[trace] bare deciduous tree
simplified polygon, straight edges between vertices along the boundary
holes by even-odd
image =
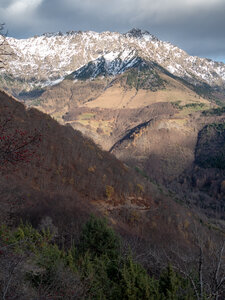
[[[7,49],[7,43],[6,39],[7,31],[5,29],[5,25],[4,23],[0,23],[0,69],[3,69],[5,65],[5,57],[9,55],[11,55],[11,54]]]
[[[190,251],[190,253],[185,254],[177,248],[171,249],[171,254],[178,258],[173,265],[176,270],[189,280],[195,293],[196,299],[199,300],[220,300],[224,299],[225,295],[225,240],[220,237],[211,237],[204,232],[199,230],[200,229],[195,226],[194,232],[195,244],[196,247]],[[168,260],[170,260],[170,256],[166,254]]]
[[[13,112],[9,111],[8,107],[4,107],[3,111],[0,108],[0,172],[6,168],[10,165],[16,166],[21,163],[29,163],[35,153],[37,147],[38,147],[41,140],[41,135],[36,129],[32,134],[25,130],[15,128],[15,124],[13,122]]]
[[[23,266],[30,254],[28,253],[16,253],[13,249],[15,246],[15,244],[7,245],[0,237],[0,295],[2,300],[11,299],[20,299],[24,298],[24,294],[22,282],[23,275],[22,272]],[[19,245],[19,243],[16,244]]]

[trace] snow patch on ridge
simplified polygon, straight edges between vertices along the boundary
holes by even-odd
[[[79,69],[73,73],[74,78],[77,79],[81,78],[85,79],[89,78],[92,79],[97,77],[101,75],[102,76],[114,76],[120,74],[133,67],[137,64],[140,59],[136,56],[136,51],[134,50],[130,51],[126,50],[123,52],[111,52],[104,55],[95,60],[90,62]]]

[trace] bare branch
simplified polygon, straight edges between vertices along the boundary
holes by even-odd
[[[5,61],[6,56],[10,56],[14,54],[8,50],[10,49],[7,49],[9,46],[7,42],[6,37],[8,33],[8,32],[5,28],[5,23],[0,23],[0,70],[4,68],[6,64]]]
[[[215,279],[217,285],[219,281],[219,274],[222,262],[223,254],[225,246],[225,241],[224,241],[220,251],[218,262],[217,268],[215,274]]]

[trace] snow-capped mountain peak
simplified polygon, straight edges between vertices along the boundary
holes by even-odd
[[[27,39],[17,39],[8,37],[7,40],[9,46],[15,55],[7,59],[6,64],[6,72],[15,77],[29,81],[35,86],[57,80],[89,64],[101,65],[107,74],[114,75],[124,72],[128,68],[135,66],[135,59],[139,57],[146,61],[151,61],[156,63],[166,69],[171,73],[184,79],[194,84],[207,84],[213,86],[225,87],[225,64],[216,62],[201,58],[190,56],[184,51],[169,43],[159,40],[148,32],[138,29],[133,29],[123,35],[117,32],[105,32],[99,33],[91,31],[82,32],[80,31],[72,31],[62,34],[61,32],[54,34],[49,33]],[[93,76],[97,75],[93,72]]]

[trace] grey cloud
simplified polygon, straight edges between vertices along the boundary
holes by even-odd
[[[0,20],[6,21],[10,35],[18,37],[26,37],[44,32],[76,30],[88,30],[103,31],[107,30],[123,32],[127,31],[133,27],[139,27],[147,30],[161,39],[170,41],[186,51],[190,54],[215,58],[219,57],[225,60],[225,36],[224,32],[225,24],[225,0],[169,0],[116,0],[112,1],[102,0],[43,0],[32,14],[27,16],[18,16],[13,19],[4,19],[3,13],[8,4],[16,0],[7,1],[1,0],[0,9]]]

